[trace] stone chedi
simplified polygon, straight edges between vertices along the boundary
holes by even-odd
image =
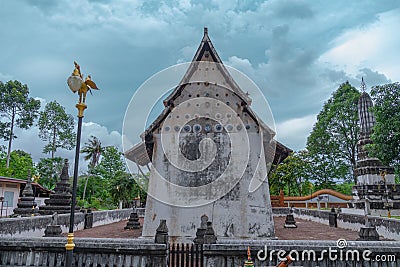
[[[26,217],[35,215],[39,214],[37,212],[37,204],[35,201],[34,193],[32,189],[31,178],[30,172],[27,178],[27,182],[23,191],[22,192],[22,198],[21,196],[20,201],[17,205],[17,208],[14,209],[14,214],[21,215],[19,216]]]
[[[69,164],[67,159],[64,159],[64,165],[60,177],[60,181],[56,185],[55,190],[54,188],[54,193],[50,194],[50,198],[45,200],[45,206],[38,207],[40,214],[45,215],[51,215],[54,213],[61,214],[70,213],[71,205],[71,198],[72,200],[71,190],[69,182],[69,177],[68,170]],[[78,206],[75,210],[79,210]]]
[[[400,209],[400,189],[399,185],[395,185],[394,173],[394,169],[388,166],[384,166],[381,161],[377,158],[370,156],[366,148],[367,145],[373,143],[370,137],[373,132],[373,128],[375,124],[375,118],[372,110],[373,104],[370,96],[366,91],[366,86],[364,80],[362,79],[361,87],[362,92],[358,102],[358,109],[360,129],[360,136],[357,145],[357,160],[355,173],[357,177],[357,183],[353,188],[353,196],[355,208],[365,209],[368,214],[371,210],[380,210],[392,208],[396,209]]]
[[[165,109],[142,135],[143,142],[135,145],[125,153],[126,158],[142,166],[152,163],[151,167],[142,236],[154,238],[159,220],[166,219],[170,238],[174,240],[193,240],[196,236],[196,229],[201,227],[199,220],[205,214],[212,222],[214,231],[219,240],[223,238],[275,238],[267,175],[267,168],[272,162],[277,163],[289,154],[290,150],[273,139],[275,134],[250,108],[251,100],[248,94],[244,93],[223,64],[212,44],[205,27],[203,39],[181,82],[164,101]]]
[[[131,213],[126,226],[123,228],[129,230],[134,229],[138,229],[142,226],[140,226],[139,217],[136,208],[134,208],[132,213]]]

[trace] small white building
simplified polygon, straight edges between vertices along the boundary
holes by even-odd
[[[16,208],[23,189],[25,188],[26,180],[19,179],[0,176],[0,217],[5,217],[13,214],[14,207]],[[35,196],[35,200],[38,206],[44,205],[44,199],[48,198],[51,191],[45,188],[39,184],[34,182],[32,186]]]

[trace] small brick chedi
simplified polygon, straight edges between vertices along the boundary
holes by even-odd
[[[154,237],[159,221],[165,219],[168,225],[170,238],[192,241],[196,236],[196,230],[201,227],[199,218],[207,216],[212,223],[218,241],[224,238],[275,238],[267,174],[268,168],[273,163],[279,163],[292,151],[273,139],[275,132],[260,119],[250,107],[252,100],[246,92],[249,88],[241,88],[221,61],[213,45],[205,28],[204,35],[197,51],[181,81],[164,101],[164,110],[141,136],[143,141],[124,153],[127,158],[139,165],[144,166],[151,162],[151,167],[142,236],[147,237]]]
[[[353,201],[355,208],[365,209],[368,214],[384,214],[386,210],[395,210],[399,211],[400,207],[400,185],[395,185],[394,173],[394,169],[388,166],[384,166],[380,160],[369,155],[366,146],[373,143],[370,137],[372,133],[375,122],[375,118],[372,110],[373,104],[370,96],[366,91],[366,85],[362,78],[361,88],[362,92],[358,102],[358,109],[360,128],[360,136],[357,145],[357,158],[355,174],[357,177],[357,183],[353,188]]]
[[[63,214],[70,213],[72,196],[71,193],[71,187],[69,183],[69,177],[68,170],[69,164],[67,159],[65,159],[63,167],[61,173],[59,183],[58,181],[54,190],[54,193],[50,194],[50,198],[45,200],[45,206],[39,207],[39,213],[43,215],[51,215],[55,213],[59,214]],[[79,211],[80,207],[76,207],[76,211]]]
[[[37,204],[35,201],[34,193],[32,189],[31,178],[30,172],[27,178],[27,182],[23,191],[22,192],[22,198],[21,196],[20,201],[17,205],[17,209],[16,207],[13,212],[18,215],[23,217],[27,217],[35,215],[38,215],[37,210]]]

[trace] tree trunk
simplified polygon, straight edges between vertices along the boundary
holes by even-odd
[[[53,144],[51,153],[51,157],[52,159],[54,158],[55,150],[56,130],[56,126],[54,123],[53,130],[53,142],[52,142]]]
[[[83,194],[82,199],[84,202],[85,198],[86,192],[88,181],[90,176],[88,175],[85,182]]]
[[[6,164],[6,168],[9,168],[10,159],[11,149],[12,142],[13,136],[14,121],[15,117],[15,113],[13,113],[11,121],[10,133],[9,140],[7,156]]]

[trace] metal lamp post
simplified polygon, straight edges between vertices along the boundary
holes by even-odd
[[[80,66],[74,61],[75,67],[73,72],[67,81],[69,87],[74,93],[78,92],[79,96],[79,102],[75,105],[78,110],[78,123],[76,145],[74,168],[73,181],[72,193],[71,208],[69,226],[69,230],[67,240],[67,244],[65,245],[66,251],[66,259],[65,266],[69,267],[73,266],[73,251],[75,246],[74,241],[74,235],[73,231],[74,223],[74,215],[76,204],[76,197],[77,183],[78,173],[79,157],[81,136],[82,122],[83,116],[84,111],[87,107],[85,103],[86,97],[86,93],[91,89],[98,89],[95,83],[91,79],[90,75],[83,81],[83,76],[80,71]]]

